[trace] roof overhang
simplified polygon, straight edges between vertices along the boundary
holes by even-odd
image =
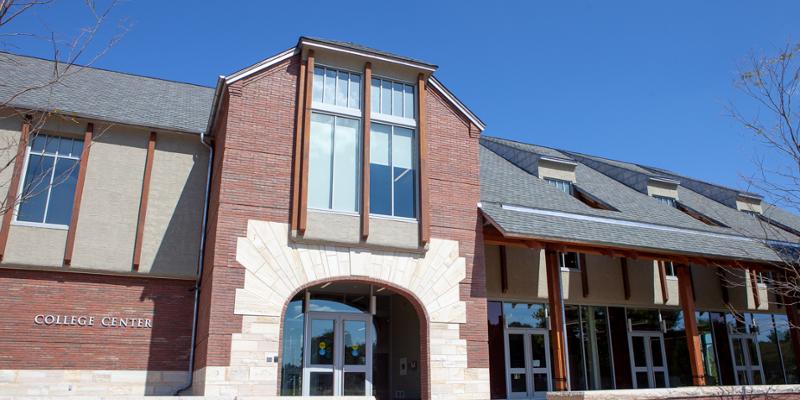
[[[326,42],[316,40],[311,38],[301,37],[296,48],[322,49],[345,53],[371,60],[380,61],[421,70],[432,74],[438,67],[434,65],[410,60],[402,57],[395,57],[382,53],[366,50],[368,49],[358,48]]]

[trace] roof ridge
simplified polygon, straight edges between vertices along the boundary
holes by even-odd
[[[134,73],[115,70],[82,64],[74,63],[72,65],[83,68],[123,75],[155,80],[172,83],[210,89],[214,90],[214,87],[201,84],[194,83],[163,78]],[[11,55],[11,56],[37,60],[52,63],[58,62],[62,64],[67,64],[60,60],[56,61],[43,57],[17,53],[6,51],[0,51],[0,55]]]

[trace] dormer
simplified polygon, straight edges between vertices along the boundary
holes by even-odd
[[[554,180],[573,183],[576,183],[576,177],[575,170],[577,166],[577,162],[568,159],[546,156],[540,156],[538,159],[537,171],[540,179],[549,180]]]
[[[664,203],[675,207],[678,200],[678,190],[679,182],[668,178],[652,176],[648,178],[647,185],[647,194],[652,197]]]
[[[756,215],[760,215],[763,213],[762,204],[762,198],[756,195],[745,193],[739,193],[736,199],[736,205],[738,210],[747,213]]]

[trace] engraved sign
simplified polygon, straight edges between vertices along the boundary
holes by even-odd
[[[63,326],[92,327],[96,326],[106,328],[152,328],[152,320],[148,318],[124,317],[109,315],[102,316],[78,315],[38,314],[34,316],[33,320],[35,325],[44,326]]]

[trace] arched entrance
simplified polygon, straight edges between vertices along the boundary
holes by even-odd
[[[409,294],[378,281],[335,280],[313,284],[296,292],[286,306],[282,319],[280,374],[280,394],[304,396],[374,396],[378,400],[399,398],[418,399],[429,397],[424,393],[427,363],[425,359],[426,333],[425,314],[418,302]]]

